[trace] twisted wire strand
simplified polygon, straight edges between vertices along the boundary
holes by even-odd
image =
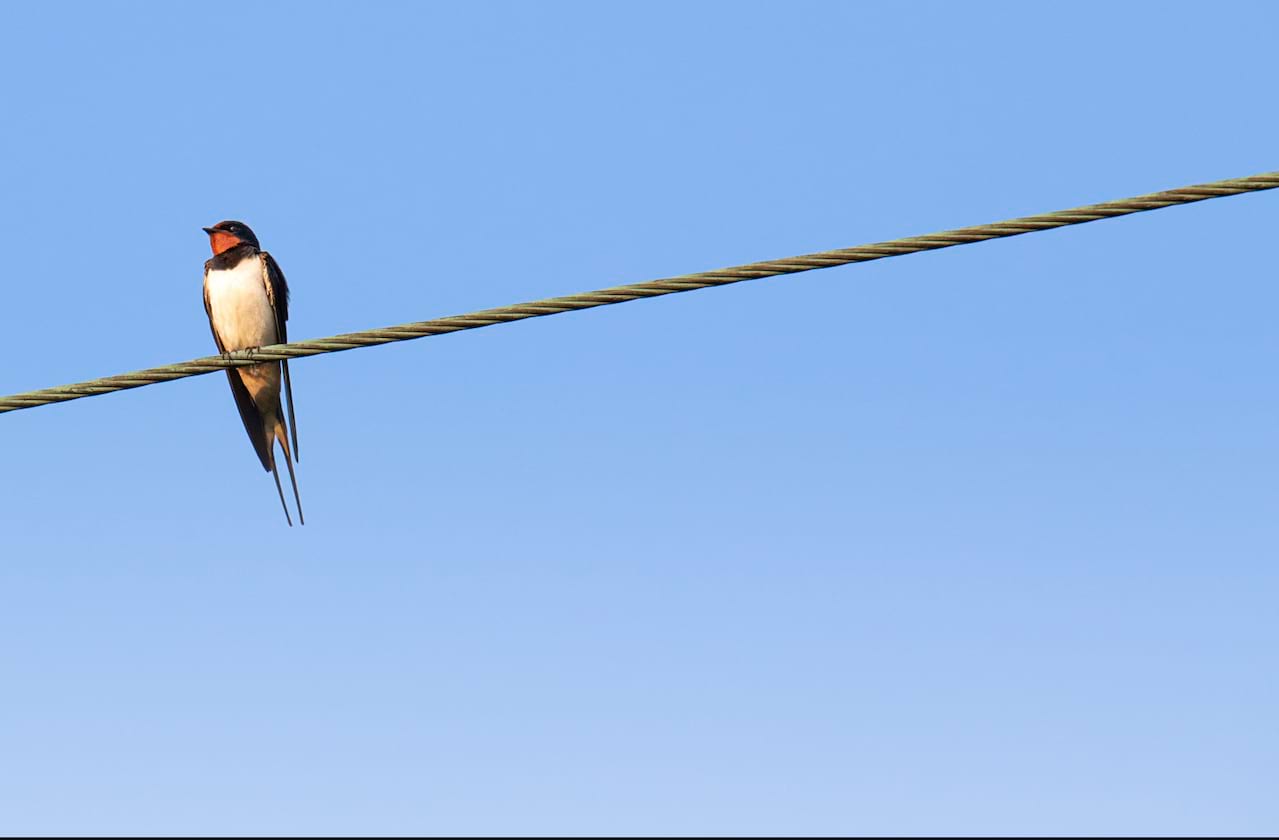
[[[1279,171],[1235,179],[1229,179],[1054,212],[882,242],[654,280],[423,321],[225,354],[62,386],[0,397],[0,414],[210,373],[222,369],[323,354],[437,335],[755,279],[797,273],[1036,232],[1221,197],[1279,188]]]

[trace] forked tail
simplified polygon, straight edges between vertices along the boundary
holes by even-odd
[[[295,473],[292,450],[290,449],[288,429],[284,420],[277,412],[277,420],[274,435],[283,450],[299,517],[299,524],[304,525],[305,521],[301,505]],[[286,517],[288,519],[288,512],[277,471],[273,459],[272,468],[282,503],[285,507]],[[291,518],[288,524],[292,525]]]
[[[277,488],[282,506],[286,516],[289,527],[292,527],[292,522],[283,493],[277,467],[272,457],[271,469]]]

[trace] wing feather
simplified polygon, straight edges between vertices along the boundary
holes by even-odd
[[[275,260],[268,252],[261,252],[265,263],[268,294],[274,310],[279,344],[288,343],[287,326],[289,299],[289,290],[284,274]],[[295,461],[300,460],[294,406],[288,360],[281,361],[289,428],[292,440],[292,456]]]

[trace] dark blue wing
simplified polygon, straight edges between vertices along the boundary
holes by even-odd
[[[268,252],[261,252],[265,263],[268,283],[274,307],[279,343],[288,343],[287,328],[289,297],[289,290],[284,274],[275,260]],[[295,461],[300,460],[294,406],[288,360],[281,362],[290,433],[293,447],[292,456]]]

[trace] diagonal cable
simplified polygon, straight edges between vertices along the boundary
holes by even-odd
[[[1279,171],[1225,180],[1054,212],[901,239],[649,281],[418,322],[209,357],[57,387],[0,397],[0,413],[8,412],[210,373],[221,369],[323,354],[449,333],[526,319],[767,277],[790,274],[1013,236],[1200,201],[1279,187]]]

